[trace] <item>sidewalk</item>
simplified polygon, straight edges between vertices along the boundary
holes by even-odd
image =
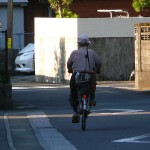
[[[27,117],[27,113],[25,112],[16,112],[11,113],[8,113],[4,115],[4,119],[7,133],[7,137],[9,146],[11,150],[43,150],[43,149],[39,143],[37,139],[30,123]]]
[[[18,106],[23,108],[25,109],[20,110],[16,109],[11,111],[12,110],[0,110],[1,115],[0,118],[0,136],[1,150],[53,150],[57,150],[56,145],[58,146],[57,142],[60,140],[59,142],[63,142],[63,147],[64,148],[60,147],[61,150],[77,150],[71,143],[60,134],[57,130],[53,128],[49,121],[47,116],[44,113],[34,109],[34,114],[32,107],[28,106]],[[36,84],[34,75],[28,76],[24,76],[20,75],[22,76],[17,76],[11,77],[11,81],[13,88],[16,87],[21,87],[52,86],[64,86],[60,84],[38,83],[37,82]],[[132,81],[105,81],[99,82],[98,80],[98,85],[96,86],[105,86],[120,87],[124,88],[125,87],[134,89],[134,82]]]
[[[30,122],[28,116],[29,111],[7,110],[0,110],[0,144],[1,142],[0,149],[3,150],[44,150],[44,149],[39,142],[35,134],[36,133],[33,129],[33,127]]]
[[[5,145],[6,146],[0,149],[4,150],[59,150],[77,150],[74,145],[73,145],[59,132],[53,127],[49,121],[48,117],[44,112],[40,111],[36,111],[32,112],[32,111],[19,112],[15,111],[17,112],[10,112],[5,114],[4,117],[5,126],[7,134],[7,142],[5,142]],[[4,127],[3,130],[5,130]]]

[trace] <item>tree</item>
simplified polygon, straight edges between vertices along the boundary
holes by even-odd
[[[56,18],[76,18],[79,16],[76,14],[72,13],[69,6],[72,4],[73,0],[48,0],[48,1],[50,4],[51,8],[55,11],[56,15]]]
[[[139,11],[145,10],[149,8],[150,8],[150,0],[133,0],[132,7],[133,5],[133,7],[136,12],[141,12]]]

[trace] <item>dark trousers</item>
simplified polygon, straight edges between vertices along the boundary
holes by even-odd
[[[70,95],[69,99],[71,107],[73,108],[74,112],[77,112],[77,108],[79,103],[78,101],[78,97],[77,86],[75,81],[75,77],[76,73],[73,73],[70,80]],[[90,96],[91,100],[93,98],[95,98],[96,83],[96,76],[97,75],[93,74],[90,82],[90,87],[91,91]]]

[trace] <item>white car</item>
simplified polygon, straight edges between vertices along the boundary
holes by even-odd
[[[34,57],[34,44],[32,43],[30,43],[20,51],[17,56],[15,60],[15,64],[16,66],[15,71],[20,72],[28,73],[35,72]]]

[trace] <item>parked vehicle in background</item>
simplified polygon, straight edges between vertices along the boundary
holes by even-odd
[[[30,73],[35,72],[35,68],[34,57],[34,44],[32,43],[30,43],[20,51],[17,56],[15,60],[15,67],[16,65],[15,71],[19,72]]]

